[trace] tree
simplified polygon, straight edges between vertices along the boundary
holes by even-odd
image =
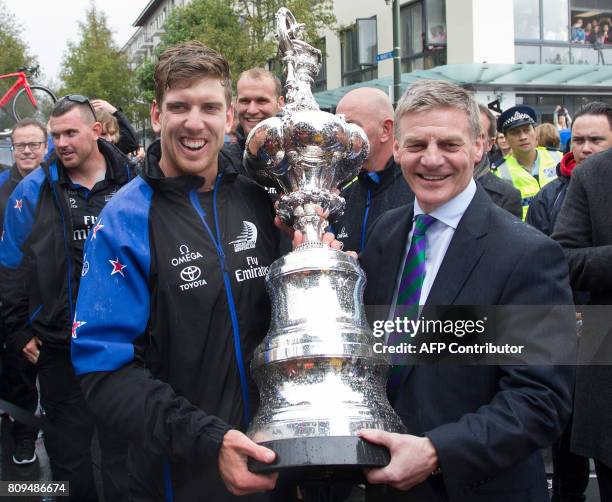
[[[285,6],[293,13],[299,23],[305,23],[307,41],[316,45],[324,28],[334,28],[336,21],[333,11],[333,4],[331,0],[194,0],[185,6],[175,8],[167,18],[160,44],[157,49],[158,55],[167,48],[180,42],[191,40],[198,40],[221,53],[228,60],[234,79],[243,71],[251,67],[262,66],[276,58],[275,68],[279,71],[282,66],[277,56],[278,45],[273,36],[276,30],[275,23],[275,15],[280,7]],[[153,98],[153,77],[154,61],[144,61],[138,71],[139,86],[148,100]]]
[[[14,16],[7,8],[4,3],[0,0],[0,74],[12,73],[20,68],[33,66],[37,64],[36,58],[29,53],[29,50],[22,38],[22,28],[18,23]],[[13,121],[7,108],[4,113],[0,113],[0,130],[12,127]],[[14,83],[14,79],[4,79],[0,81],[0,97]]]
[[[134,75],[128,64],[127,56],[121,53],[114,41],[110,30],[107,25],[106,14],[97,10],[93,4],[86,14],[86,21],[79,23],[80,40],[76,43],[68,42],[68,47],[64,54],[60,76],[62,83],[61,95],[72,93],[82,94],[91,98],[100,98],[108,101],[117,107],[123,108],[129,113],[135,105],[136,95]]]

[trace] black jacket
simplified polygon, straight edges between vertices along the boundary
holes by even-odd
[[[360,173],[355,181],[342,190],[341,195],[346,201],[346,206],[343,216],[333,223],[337,239],[344,243],[344,249],[357,251],[361,251],[368,231],[372,224],[386,211],[406,204],[414,200],[414,194],[403,177],[400,166],[391,157],[387,162],[384,169],[376,173],[374,178],[367,172]]]
[[[0,233],[3,228],[5,210],[9,197],[15,188],[23,178],[15,163],[10,168],[0,173]]]
[[[526,217],[526,222],[538,229],[547,235],[551,235],[565,198],[571,177],[560,174],[560,162],[556,168],[558,177],[543,187],[530,204]]]
[[[548,501],[544,469],[539,449],[547,447],[561,435],[571,409],[572,370],[569,366],[539,365],[531,355],[547,355],[537,360],[563,364],[574,359],[573,310],[568,308],[544,322],[529,324],[531,330],[515,339],[517,327],[533,318],[514,314],[509,322],[496,325],[499,341],[508,336],[526,346],[526,352],[512,364],[479,363],[470,365],[464,357],[456,363],[441,361],[436,364],[419,363],[418,356],[410,356],[410,362],[404,370],[392,403],[411,434],[429,437],[437,451],[441,474],[429,478],[409,491],[368,498],[373,501],[436,502],[441,501],[474,502],[503,502]],[[545,236],[494,205],[480,186],[457,226],[420,315],[451,305],[468,306],[501,305],[569,305],[571,301],[567,267],[561,249]],[[373,226],[360,261],[368,279],[363,301],[369,306],[388,306],[392,303],[397,278],[404,261],[406,241],[413,224],[413,205],[408,205],[385,213]],[[457,340],[438,331],[431,337],[420,332],[414,341],[431,339],[435,342]],[[478,336],[468,343],[479,343]],[[389,319],[386,307],[383,319]]]
[[[507,181],[502,179],[490,172],[488,172],[477,180],[485,190],[493,202],[500,207],[506,210],[518,218],[522,218],[522,214],[521,195],[519,191]]]
[[[4,237],[0,245],[0,295],[3,305],[3,317],[12,349],[19,350],[34,336],[38,336],[44,343],[67,348],[81,272],[75,265],[75,259],[68,236],[72,235],[68,204],[68,197],[59,180],[63,167],[54,154],[49,161],[26,177],[15,189],[9,199],[5,220]],[[99,139],[98,145],[107,162],[107,176],[117,188],[127,183],[131,175],[127,158],[111,144]]]
[[[227,156],[230,160],[235,170],[240,174],[247,176],[249,175],[246,169],[243,165],[243,159],[246,140],[246,136],[240,124],[236,129],[237,142],[225,144],[222,148],[221,153]]]
[[[92,234],[86,246],[87,266],[78,299],[72,347],[73,362],[89,405],[100,421],[130,439],[131,500],[164,500],[169,481],[176,501],[210,500],[222,501],[235,499],[226,490],[218,474],[217,458],[224,434],[231,428],[244,429],[258,407],[258,395],[248,370],[253,352],[267,332],[271,309],[265,287],[265,276],[278,251],[278,232],[273,223],[273,207],[264,189],[251,180],[237,174],[220,156],[220,172],[213,191],[198,193],[203,178],[188,176],[165,178],[158,166],[160,149],[158,141],[148,149],[146,170],[106,206],[98,219],[102,227],[94,239]]]
[[[136,132],[127,118],[119,109],[113,115],[117,120],[119,127],[119,140],[116,145],[119,150],[124,153],[127,154],[138,150],[139,144]]]
[[[576,386],[572,435],[572,451],[584,456],[596,458],[612,469],[612,441],[610,433],[612,429],[612,314],[612,229],[610,223],[610,195],[612,191],[612,178],[609,173],[612,162],[612,149],[592,155],[573,170],[564,203],[557,220],[552,237],[560,243],[564,250],[569,263],[572,287],[590,292],[590,306],[583,309],[583,331],[579,348],[579,365],[576,372]]]

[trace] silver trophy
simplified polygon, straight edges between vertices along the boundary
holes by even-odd
[[[272,317],[269,332],[255,352],[251,368],[260,392],[260,407],[247,433],[255,441],[277,452],[276,463],[269,465],[251,462],[250,467],[254,472],[286,471],[303,478],[358,477],[362,467],[386,465],[390,459],[386,449],[363,441],[355,435],[362,428],[380,429],[392,432],[402,432],[403,425],[387,400],[385,388],[389,362],[387,356],[374,352],[375,339],[369,327],[362,304],[366,277],[355,259],[318,242],[328,224],[315,210],[318,205],[333,218],[342,215],[344,201],[333,189],[357,174],[368,154],[368,140],[361,128],[345,121],[343,117],[320,111],[311,91],[311,85],[319,70],[321,52],[303,41],[304,28],[285,7],[276,14],[277,34],[286,71],[286,104],[282,116],[264,120],[252,130],[246,141],[245,164],[262,183],[276,187],[282,194],[277,211],[281,219],[304,233],[305,241],[298,248],[273,263],[266,279],[272,302]]]

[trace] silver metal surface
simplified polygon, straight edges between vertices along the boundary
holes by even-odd
[[[363,306],[363,295],[366,279],[356,260],[319,242],[328,222],[315,211],[316,205],[333,215],[343,212],[344,200],[335,193],[334,188],[358,173],[368,153],[368,141],[362,128],[345,122],[343,117],[320,111],[311,93],[310,86],[320,64],[320,53],[302,40],[303,28],[286,8],[277,13],[277,33],[287,73],[287,104],[283,115],[261,122],[248,136],[245,157],[259,179],[278,188],[283,193],[277,211],[280,217],[305,233],[305,243],[273,263],[266,279],[272,302],[272,319],[268,334],[255,352],[251,368],[260,392],[260,407],[246,434],[258,442],[309,437],[354,436],[361,427],[400,432],[404,427],[387,400],[385,387],[388,368],[388,357],[374,352],[375,339],[367,323]]]

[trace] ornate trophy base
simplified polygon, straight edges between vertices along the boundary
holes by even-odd
[[[390,460],[390,455],[387,449],[383,446],[371,444],[356,436],[344,436],[340,437],[306,437],[275,440],[259,443],[273,450],[277,455],[274,464],[265,464],[249,458],[248,468],[251,472],[260,473],[279,472],[282,478],[310,481],[325,480],[361,482],[364,478],[362,468],[367,467],[382,467],[388,464]]]

